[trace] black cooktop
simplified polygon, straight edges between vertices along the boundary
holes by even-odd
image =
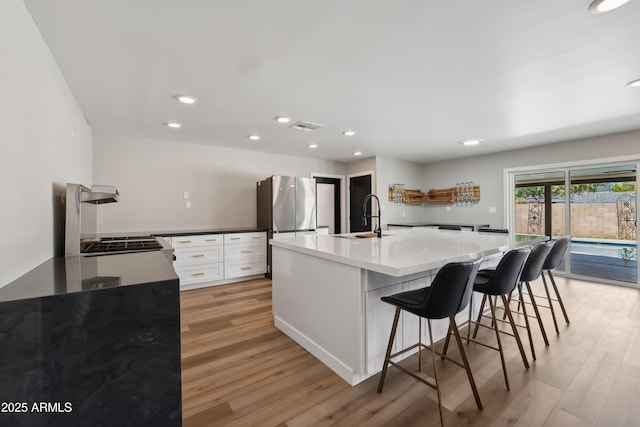
[[[162,246],[153,236],[128,236],[124,237],[105,237],[88,240],[81,242],[81,254],[113,253],[128,252],[162,250]]]

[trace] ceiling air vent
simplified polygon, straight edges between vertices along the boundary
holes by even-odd
[[[289,128],[297,130],[306,131],[312,131],[317,129],[323,126],[323,125],[318,124],[310,122],[303,121],[299,121],[289,126]]]

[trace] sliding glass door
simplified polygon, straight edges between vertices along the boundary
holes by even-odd
[[[570,249],[559,269],[570,276],[600,279],[604,282],[638,286],[637,241],[637,183],[635,163],[604,166],[561,168],[536,172],[525,172],[513,173],[512,227],[518,234],[545,234],[553,239],[569,234],[573,237]]]

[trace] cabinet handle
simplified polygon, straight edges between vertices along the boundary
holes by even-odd
[[[231,238],[229,239],[231,240],[240,240],[240,237],[233,237]]]
[[[249,250],[241,250],[241,253],[250,253],[253,251]]]
[[[191,243],[191,240],[183,240],[179,241],[179,243],[184,243],[182,244]]]
[[[261,239],[264,237],[260,236],[253,236],[252,239]]]
[[[214,242],[218,240],[215,238],[211,239],[206,239],[207,242]]]
[[[242,267],[241,270],[251,270],[251,267]]]
[[[195,276],[202,276],[206,274],[204,272],[200,272],[198,273],[193,273],[190,275]]]
[[[198,258],[203,257],[206,255],[204,254],[196,254],[194,255],[190,255],[194,258]]]

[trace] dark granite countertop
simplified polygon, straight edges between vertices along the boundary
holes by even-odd
[[[145,252],[88,257],[81,257],[73,256],[52,258],[19,278],[0,289],[0,302],[92,291],[141,284],[174,281],[178,282],[178,277],[175,272],[171,262],[163,251]]]
[[[259,232],[264,232],[269,231],[265,228],[249,227],[238,227],[232,228],[228,228],[216,228],[198,229],[178,230],[156,231],[151,232],[147,233],[154,236],[165,237],[169,237],[185,235],[193,235],[216,234],[229,234],[236,233]]]
[[[408,223],[391,223],[386,225],[388,226],[411,227],[418,227],[439,226],[443,225],[452,226],[459,226],[465,228],[471,228],[476,229],[480,227],[489,227],[489,224],[476,224],[454,223],[432,222],[410,222]]]

